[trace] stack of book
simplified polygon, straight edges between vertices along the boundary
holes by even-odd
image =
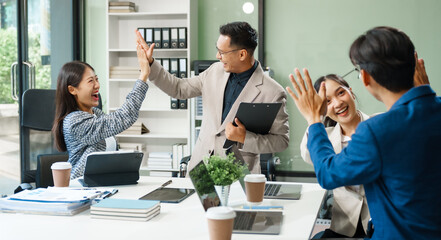
[[[123,220],[138,221],[147,221],[154,217],[160,213],[160,201],[154,200],[143,200],[121,199],[106,198],[95,204],[91,206],[91,209],[90,213],[92,218],[109,219]]]
[[[141,122],[135,122],[133,125],[121,133],[123,135],[141,135],[150,132],[148,128]]]
[[[171,169],[172,167],[172,153],[170,152],[150,152],[149,155],[149,157],[147,161],[147,165],[149,169]]]
[[[104,191],[96,190],[61,188],[39,188],[32,190],[26,190],[5,198],[0,199],[0,207],[1,211],[6,212],[20,213],[37,214],[60,215],[73,215],[89,208],[92,200],[101,195]]]
[[[116,2],[111,2],[113,1],[109,2],[109,13],[125,13],[136,12],[135,7],[135,3],[126,1]]]
[[[139,77],[139,69],[135,67],[123,66],[114,66],[110,67],[110,73],[109,78],[112,79],[138,79]]]

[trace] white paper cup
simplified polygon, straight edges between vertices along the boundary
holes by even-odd
[[[206,215],[208,223],[209,233],[209,240],[230,240],[232,235],[233,226],[236,215],[235,211],[230,207],[219,206],[221,207],[212,207],[207,210]]]
[[[70,182],[70,176],[72,165],[68,162],[56,162],[51,165],[51,167],[53,176],[54,186],[57,187],[68,187]]]
[[[248,204],[255,205],[262,203],[263,200],[265,187],[266,179],[265,175],[261,174],[249,174],[244,177],[246,192]]]

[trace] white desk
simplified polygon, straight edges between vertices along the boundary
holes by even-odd
[[[204,211],[196,193],[179,204],[161,203],[161,214],[146,222],[127,221],[100,219],[92,219],[88,210],[73,216],[59,216],[0,213],[0,239],[61,239],[65,240],[98,239],[114,240],[149,239],[166,239],[181,240],[190,239],[194,240],[201,239],[208,240],[208,229]],[[308,239],[314,224],[318,210],[322,201],[325,191],[317,184],[304,183],[300,200],[264,200],[265,205],[284,205],[284,217],[281,235],[233,234],[232,239]],[[113,198],[121,198],[136,199],[155,189],[169,178],[149,177],[141,177],[138,185],[118,186],[119,191]],[[173,183],[167,187],[182,187],[193,188],[191,180],[182,178],[173,178]]]

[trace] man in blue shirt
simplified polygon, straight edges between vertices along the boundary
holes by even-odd
[[[441,212],[438,208],[441,204],[441,187],[439,183],[441,176],[441,149],[439,145],[441,141],[441,100],[428,84],[414,87],[415,57],[414,45],[406,34],[396,29],[388,27],[378,27],[368,31],[355,40],[350,49],[350,59],[359,71],[365,88],[377,99],[385,104],[388,111],[360,123],[348,146],[339,154],[335,154],[324,127],[320,120],[326,101],[326,90],[323,83],[318,94],[314,90],[308,71],[304,70],[305,83],[298,69],[294,70],[299,85],[291,74],[290,78],[296,94],[287,86],[288,91],[294,100],[296,105],[309,124],[309,135],[307,144],[318,180],[321,186],[327,189],[350,185],[364,184],[368,204],[375,229],[372,239],[439,239],[441,235]],[[418,65],[417,70],[422,67]]]

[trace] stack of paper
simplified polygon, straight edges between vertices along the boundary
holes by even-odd
[[[91,206],[91,210],[90,212],[92,218],[115,219],[120,220],[143,221],[147,221],[160,213],[160,202],[155,200],[142,200],[120,199],[107,198]]]
[[[109,13],[124,13],[135,12],[135,3],[126,1],[121,1],[123,2],[109,2]]]
[[[112,79],[138,79],[140,73],[138,68],[134,67],[122,66],[112,66],[114,67],[110,67],[110,76],[108,76]]]
[[[33,190],[25,190],[6,198],[0,199],[0,209],[4,212],[14,212],[36,214],[63,215],[73,215],[89,208],[92,199],[100,196],[104,191],[99,190],[77,189],[63,188],[40,188]]]
[[[148,157],[147,164],[148,168],[153,169],[171,169],[172,167],[172,153],[170,152],[150,152],[149,155],[149,159]]]

